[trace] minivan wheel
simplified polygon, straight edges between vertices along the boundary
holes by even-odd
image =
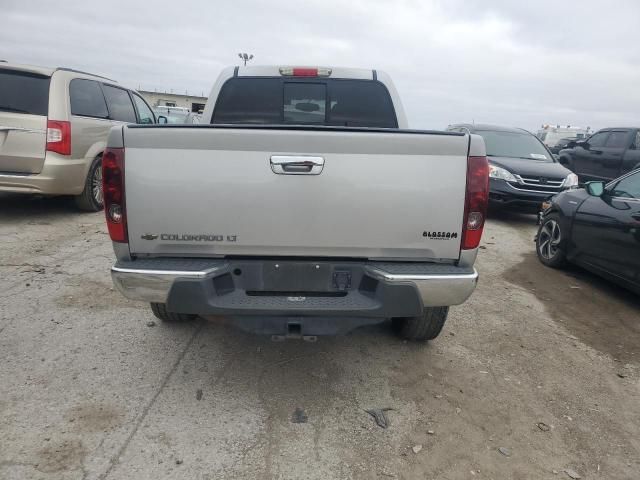
[[[198,316],[195,315],[176,313],[168,311],[165,303],[151,303],[150,306],[153,313],[157,318],[165,322],[186,322],[194,319]]]
[[[424,309],[423,315],[412,317],[392,318],[392,324],[394,329],[401,338],[413,341],[425,341],[435,339],[440,333],[446,321],[448,315],[449,307],[432,307]]]
[[[562,248],[563,236],[563,232],[560,223],[558,213],[553,213],[546,216],[540,226],[536,239],[536,252],[539,259],[544,265],[554,268],[562,268],[566,263],[566,256]]]
[[[103,206],[102,175],[102,156],[97,156],[92,163],[86,178],[83,192],[75,197],[75,202],[78,208],[85,211],[96,212],[102,210]]]

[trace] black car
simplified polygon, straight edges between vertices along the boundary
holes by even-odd
[[[640,168],[640,128],[634,128],[624,127],[622,128],[608,128],[600,130],[584,141],[577,141],[574,146],[560,151],[557,160],[578,175],[581,182],[597,180],[610,181],[628,172]]]
[[[477,134],[483,137],[490,166],[490,192],[489,201],[492,206],[515,206],[539,209],[543,201],[567,188],[577,186],[578,178],[569,170],[557,162],[555,158],[544,144],[537,137],[522,129],[478,124],[458,124],[447,127],[449,131]]]
[[[624,286],[640,295],[640,168],[607,184],[601,181],[589,182],[584,188],[568,190],[553,197],[541,215],[540,227],[536,239],[536,249],[538,257],[543,264],[555,268],[560,268],[568,262],[572,262]]]

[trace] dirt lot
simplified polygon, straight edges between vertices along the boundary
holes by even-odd
[[[68,200],[1,197],[0,210],[0,479],[217,479],[222,478],[303,479],[517,479],[569,478],[574,472],[583,478],[640,479],[640,299],[578,269],[562,272],[542,268],[533,255],[534,216],[501,214],[489,222],[479,259],[480,286],[469,302],[452,310],[443,334],[428,346],[404,343],[391,335],[387,325],[359,330],[346,337],[320,339],[317,343],[291,342],[277,343],[204,320],[182,325],[149,324],[154,320],[147,305],[128,301],[112,288],[108,270],[113,257],[101,214],[78,214]],[[379,428],[364,409],[388,408],[389,429]]]

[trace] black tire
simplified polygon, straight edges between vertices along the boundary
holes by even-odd
[[[399,336],[407,340],[416,341],[426,341],[434,339],[439,335],[446,321],[448,315],[449,307],[431,307],[424,310],[423,315],[414,317],[395,318],[392,320],[394,329]]]
[[[76,205],[80,210],[91,212],[96,212],[103,209],[102,175],[102,157],[99,156],[95,158],[90,167],[85,182],[84,190],[81,194],[74,197]]]
[[[536,252],[539,259],[543,264],[552,268],[561,268],[565,266],[567,262],[566,255],[563,248],[564,242],[564,233],[561,226],[559,214],[552,213],[545,216],[539,228],[536,238]]]
[[[196,315],[176,313],[167,311],[166,304],[160,303],[151,303],[150,305],[153,313],[157,318],[165,322],[185,322],[190,321],[196,318]]]

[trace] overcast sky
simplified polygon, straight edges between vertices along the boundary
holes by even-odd
[[[276,0],[124,1],[60,1],[0,0],[3,21],[0,30],[0,59],[46,66],[67,66],[105,75],[135,88],[207,94],[222,67],[238,64],[237,52],[254,53],[256,64],[352,66],[382,69],[392,76],[403,100],[412,128],[443,128],[450,123],[472,121],[518,126],[535,130],[543,123],[566,124],[595,127],[640,125],[640,1],[529,1],[495,0],[473,1]]]

